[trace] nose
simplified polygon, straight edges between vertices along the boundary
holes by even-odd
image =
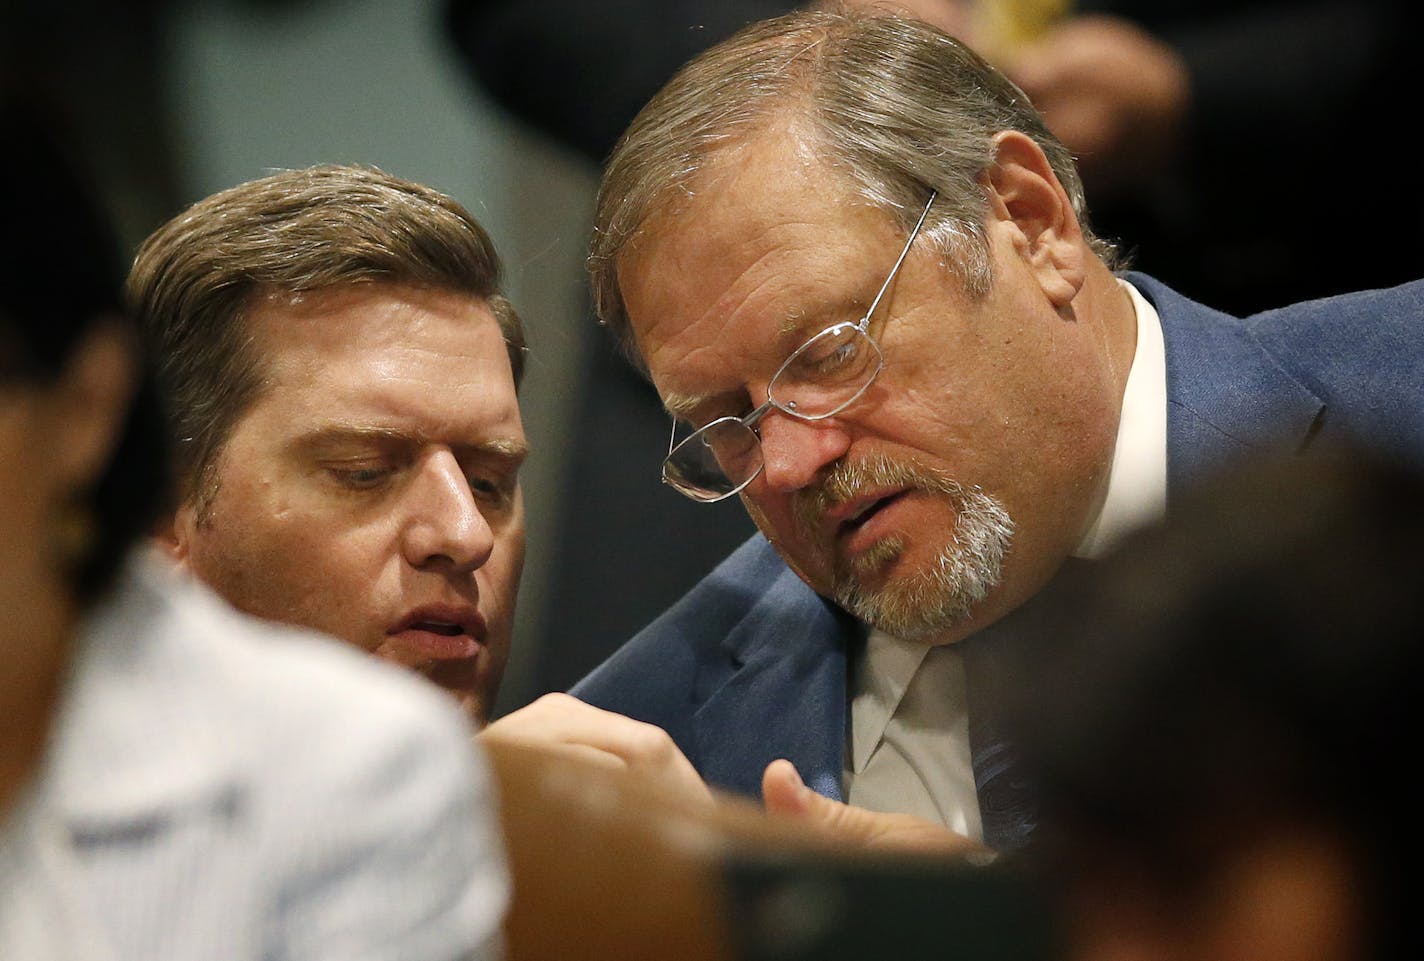
[[[821,421],[806,421],[773,410],[761,421],[759,430],[764,465],[759,480],[776,493],[789,493],[806,487],[825,466],[841,458],[848,450],[850,439],[848,432],[832,418]]]
[[[421,460],[406,492],[408,513],[402,537],[402,550],[408,563],[417,568],[444,566],[456,571],[473,571],[485,564],[494,549],[493,531],[481,512],[458,461],[448,449],[440,449]]]

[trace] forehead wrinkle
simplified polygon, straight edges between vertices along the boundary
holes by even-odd
[[[788,289],[794,285],[794,274],[773,264],[768,267],[765,262],[786,254],[791,247],[767,247],[742,270],[730,288],[689,325],[689,329],[710,325],[717,331],[717,342],[702,344],[688,351],[687,357],[701,351],[732,347],[731,343],[721,343],[725,330],[738,322],[739,315],[749,311],[754,313],[753,329],[759,328],[768,303],[776,307],[772,313],[775,323],[771,328],[774,347],[780,345],[789,333],[799,330],[807,313],[805,306]],[[748,290],[733,293],[738,282],[759,269],[762,274]],[[729,352],[738,359],[744,359],[749,355],[742,342]]]
[[[727,390],[714,389],[701,391],[679,389],[665,385],[666,378],[653,378],[665,410],[675,417],[688,417],[701,407],[726,394]],[[696,356],[703,354],[713,354],[718,356],[713,362],[713,377],[717,376],[716,371],[724,370],[731,360],[723,361],[720,357],[724,345],[721,341],[711,344],[699,345],[684,355],[681,361],[671,366],[677,372],[681,372],[683,378],[691,379],[696,377]],[[671,379],[676,381],[679,377],[675,372]],[[695,368],[692,373],[687,372],[689,367]]]
[[[824,247],[821,226],[799,206],[775,203],[735,223],[707,232],[691,229],[700,215],[719,200],[720,178],[701,178],[701,196],[673,212],[663,210],[640,226],[637,242],[618,259],[619,280],[644,361],[670,415],[679,416],[744,387],[749,359],[759,365],[773,354],[788,353],[804,338],[809,316],[820,314],[801,301],[825,284],[803,289],[806,258]],[[733,271],[718,282],[722,290],[700,308],[670,293],[665,278],[681,276],[687,272],[720,274],[723,266]],[[742,334],[734,343],[724,333],[734,327]],[[698,364],[698,354],[711,351],[711,362]],[[638,331],[640,311],[650,323]],[[819,273],[830,268],[814,259]],[[720,215],[715,207],[710,215],[715,221]]]

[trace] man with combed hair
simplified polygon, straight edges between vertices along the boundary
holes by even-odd
[[[333,165],[281,172],[213,194],[170,220],[142,244],[128,280],[128,297],[145,329],[175,421],[179,506],[162,542],[177,563],[248,614],[318,629],[420,673],[452,693],[476,722],[488,721],[507,658],[524,546],[524,516],[518,473],[527,449],[516,394],[524,367],[525,339],[519,318],[500,290],[500,261],[485,231],[460,204],[434,190],[368,167]],[[654,726],[601,712],[562,694],[551,694],[487,728],[485,737],[533,744],[635,771],[706,800],[707,790],[666,734]]]
[[[128,282],[129,298],[150,339],[176,423],[179,506],[166,542],[176,561],[245,612],[322,630],[419,672],[457,695],[474,717],[486,719],[505,666],[524,551],[524,519],[518,472],[527,450],[515,391],[523,369],[524,337],[518,316],[500,291],[500,264],[486,233],[457,203],[434,191],[369,168],[332,166],[278,173],[207,197],[159,229],[140,248]]]
[[[665,727],[710,784],[765,795],[772,806],[800,796],[789,760],[818,793],[874,809],[913,813],[999,846],[1021,842],[1030,825],[1000,791],[1009,753],[975,718],[996,684],[993,640],[1071,557],[1094,557],[1122,531],[1163,511],[1169,494],[1244,452],[1352,433],[1424,456],[1424,283],[1348,296],[1237,319],[1188,301],[1144,274],[1115,274],[1111,247],[1092,235],[1074,162],[1018,89],[960,43],[922,23],[891,17],[805,12],[753,26],[690,63],[637,117],[609,160],[600,193],[591,265],[600,315],[644,365],[674,421],[664,479],[698,501],[739,495],[761,532],[678,604],[573,690],[580,698]]]

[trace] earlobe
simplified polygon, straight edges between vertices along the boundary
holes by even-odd
[[[190,549],[193,514],[192,504],[185,503],[152,535],[152,544],[179,570],[190,570]]]
[[[1007,234],[1013,247],[1035,277],[1046,296],[1056,309],[1066,310],[1086,281],[1087,253],[1080,226],[1070,200],[1038,143],[1018,131],[1004,131],[995,136],[996,160],[987,177],[990,230],[998,228]]]

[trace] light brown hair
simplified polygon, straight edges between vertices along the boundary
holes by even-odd
[[[217,193],[193,205],[153,233],[141,246],[127,281],[127,297],[150,345],[169,404],[176,434],[177,471],[183,497],[201,502],[211,486],[213,467],[235,423],[260,393],[265,362],[243,320],[257,297],[273,294],[294,294],[370,282],[401,283],[469,294],[486,304],[495,317],[505,341],[517,386],[522,377],[526,347],[521,321],[501,290],[501,265],[488,234],[462,206],[444,194],[371,167],[328,165],[277,173]]]

